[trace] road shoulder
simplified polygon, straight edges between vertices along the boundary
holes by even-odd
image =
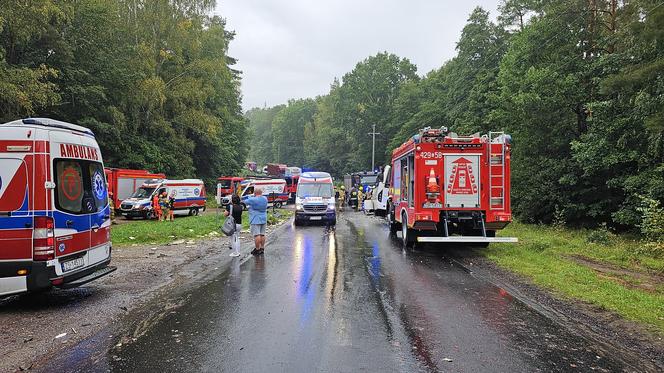
[[[167,301],[169,294],[200,283],[224,270],[231,262],[246,259],[253,246],[248,233],[242,233],[242,255],[238,258],[229,257],[229,239],[225,237],[209,239],[189,240],[179,244],[126,246],[114,249],[112,263],[118,270],[107,277],[90,283],[84,287],[68,290],[56,290],[46,293],[15,296],[0,300],[0,347],[5,353],[0,362],[0,371],[51,370],[56,366],[68,371],[74,370],[68,363],[68,356],[84,350],[90,354],[89,359],[100,358],[93,353],[98,345],[107,345],[127,318],[137,313],[145,316],[144,327],[154,321],[154,317],[140,312],[153,304],[164,310],[178,305]],[[268,238],[288,222],[287,220],[268,228]]]
[[[628,353],[636,358],[645,359],[658,367],[659,371],[664,370],[664,342],[660,336],[649,331],[639,324],[625,319],[615,313],[600,308],[584,302],[570,299],[565,299],[532,283],[526,278],[500,267],[495,263],[484,257],[482,252],[476,251],[454,252],[453,259],[472,272],[476,276],[483,278],[497,286],[506,290],[513,296],[532,307],[549,318],[610,349],[617,350],[624,354]]]

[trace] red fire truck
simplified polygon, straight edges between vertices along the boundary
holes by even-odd
[[[460,136],[444,128],[434,129],[427,127],[393,151],[391,163],[390,196],[388,203],[388,218],[392,235],[401,230],[405,246],[411,246],[417,242],[454,242],[484,244],[495,242],[517,242],[516,238],[495,236],[496,231],[505,227],[512,219],[510,203],[510,147],[511,137],[501,132],[490,132],[486,135]]]
[[[239,194],[242,189],[241,185],[245,179],[242,177],[226,176],[222,176],[217,179],[216,197],[215,198],[218,206],[222,206],[223,204],[224,197],[234,194]]]

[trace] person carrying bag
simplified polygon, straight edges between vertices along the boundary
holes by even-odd
[[[232,203],[228,205],[224,214],[227,218],[221,229],[224,234],[231,237],[231,249],[234,251],[229,255],[235,257],[240,256],[240,232],[242,227],[241,222],[243,209],[239,197],[234,195],[232,198]]]

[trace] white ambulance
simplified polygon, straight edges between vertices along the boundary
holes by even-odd
[[[149,218],[154,218],[153,205],[153,197],[162,195],[165,191],[168,196],[174,196],[173,211],[177,213],[182,213],[186,212],[190,215],[198,215],[200,210],[206,211],[206,192],[203,181],[199,179],[170,180],[166,179],[154,179],[146,181],[140,188],[138,188],[131,197],[121,202],[120,211],[122,215],[128,218],[138,217]]]
[[[64,288],[76,287],[113,272],[116,268],[108,266],[111,259],[110,224],[110,213],[107,188],[101,154],[93,133],[88,129],[77,125],[45,118],[31,118],[0,124],[0,296],[49,288],[53,286]]]

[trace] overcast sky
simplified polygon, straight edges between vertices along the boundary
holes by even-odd
[[[417,65],[419,74],[423,75],[454,56],[456,43],[470,13],[475,6],[483,6],[495,20],[499,0],[217,0],[216,14],[227,18],[228,29],[236,32],[235,40],[231,42],[229,54],[239,60],[237,68],[242,71],[243,106],[245,110],[255,107],[272,106],[286,102],[292,98],[313,97],[327,93],[333,80],[352,70],[356,63],[379,52],[386,51],[408,58]]]

